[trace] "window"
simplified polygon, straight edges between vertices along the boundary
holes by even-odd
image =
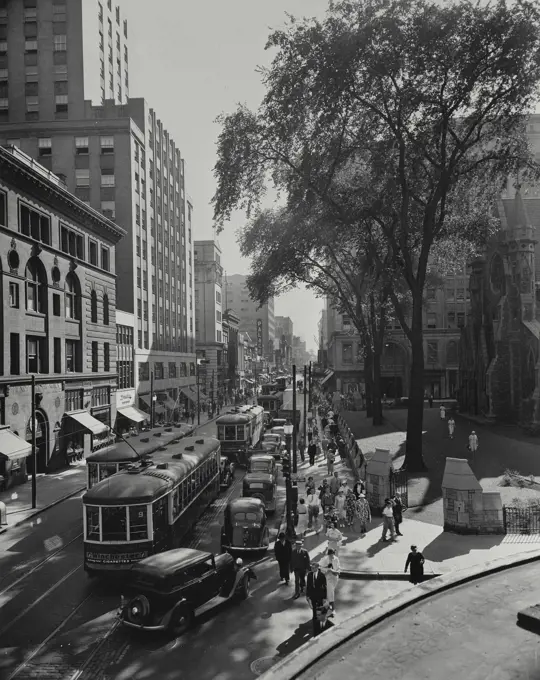
[[[65,3],[60,5],[53,5],[53,22],[66,22],[66,7]]]
[[[101,152],[103,155],[107,155],[114,154],[114,137],[100,137]]]
[[[458,302],[462,302],[465,301],[465,292],[464,288],[458,288],[457,291],[457,300]]]
[[[79,259],[84,259],[84,236],[69,228],[63,225],[60,226],[61,235],[61,251]]]
[[[447,288],[446,291],[446,299],[449,301],[454,301],[455,299],[455,289],[453,288]]]
[[[162,362],[155,362],[154,365],[154,375],[155,379],[163,379],[164,375],[163,364]]]
[[[101,247],[101,268],[106,271],[110,271],[110,264],[109,249],[105,247]]]
[[[9,282],[9,304],[11,308],[19,308],[19,285],[14,282]]]
[[[89,137],[76,137],[75,139],[76,155],[87,155],[89,152]]]
[[[104,343],[104,371],[106,372],[110,371],[110,344],[108,343]]]
[[[220,304],[221,304],[221,293],[218,291],[216,291],[216,302]]]
[[[451,341],[447,344],[446,353],[446,360],[447,364],[458,364],[458,347],[456,342]]]
[[[127,541],[127,533],[126,506],[120,506],[110,507],[104,506],[101,508],[102,524],[102,541]]]
[[[76,169],[75,173],[76,179],[76,187],[86,187],[90,186],[90,169]]]
[[[130,539],[131,541],[148,539],[147,514],[147,506],[143,505],[138,505],[136,506],[129,506],[129,525]]]
[[[428,341],[427,346],[427,360],[429,364],[434,364],[438,363],[438,341]]]
[[[455,328],[456,326],[456,313],[452,311],[447,313],[447,322],[448,328]]]
[[[38,142],[39,157],[49,156],[53,155],[52,154],[52,138],[39,138]]]
[[[98,342],[94,340],[91,344],[91,369],[93,373],[98,372]]]
[[[427,299],[430,300],[435,300],[436,298],[436,289],[432,287],[431,287],[427,289]]]
[[[141,288],[141,268],[139,267],[137,267],[136,278],[137,284],[137,288]]]
[[[47,280],[43,265],[37,258],[31,258],[28,263],[26,269],[26,310],[39,313],[46,313],[47,305]]]
[[[26,40],[25,43],[25,52],[28,53],[37,53],[38,47],[38,45],[37,40]]]
[[[0,190],[0,226],[7,226],[7,198],[5,193]]]
[[[89,240],[89,258],[90,264],[95,265],[93,266],[98,266],[98,246],[96,242],[91,240]]]
[[[77,345],[78,341],[74,340],[65,340],[66,362],[66,373],[76,372],[77,358]],[[75,408],[79,408],[78,406],[74,408],[70,409],[67,406],[67,398],[68,394],[66,391],[66,410],[75,410]],[[81,408],[82,406],[82,398],[81,400]]]
[[[221,322],[222,318],[222,314],[221,311],[217,310],[216,311],[216,320],[217,322]]]
[[[90,298],[91,304],[91,321],[92,323],[96,323],[98,322],[97,299],[97,294],[95,290],[93,290],[92,289]]]
[[[78,279],[73,272],[69,272],[66,277],[65,290],[65,317],[71,319],[80,319],[81,316],[80,311],[80,288]]]
[[[148,362],[139,362],[139,381],[145,381],[149,380],[150,377],[149,364]]]
[[[177,366],[175,362],[169,362],[168,367],[169,374],[169,378],[175,378],[177,377],[177,373],[176,368]]]
[[[55,109],[56,113],[64,112],[68,112],[68,95],[63,94],[55,96]]]
[[[55,293],[54,292],[52,297],[53,301],[53,315],[58,317],[62,315],[61,314],[60,295]]]
[[[27,360],[26,369],[27,373],[44,373],[45,345],[45,337],[27,336],[26,340],[27,356]]]
[[[53,359],[54,373],[62,373],[61,350],[61,338],[55,337],[53,341]]]
[[[26,109],[27,113],[35,113],[39,111],[39,100],[37,96],[26,96]],[[7,109],[7,102],[5,107]]]
[[[20,375],[20,337],[18,333],[10,333],[10,375]]]
[[[342,363],[352,363],[353,359],[353,354],[352,343],[344,343],[342,346]]]
[[[101,187],[115,187],[115,179],[114,170],[110,169],[101,169]]]
[[[346,329],[350,328],[351,324],[351,319],[349,315],[342,315],[342,325],[344,329]]]
[[[35,7],[26,7],[24,11],[24,18],[25,22],[29,20],[35,19],[37,16],[37,8]]]
[[[103,324],[108,326],[109,324],[109,299],[107,294],[105,293],[103,296]]]
[[[57,52],[62,51],[66,51],[67,49],[67,36],[65,35],[55,35],[53,36],[54,42],[54,51]]]
[[[21,203],[20,212],[20,231],[21,233],[34,239],[50,245],[50,221],[49,217]]]
[[[222,332],[219,330],[217,330],[216,333],[216,338],[217,342],[222,342]]]
[[[427,316],[427,327],[430,328],[436,328],[437,326],[437,315],[434,313],[428,313]]]
[[[116,219],[115,201],[101,201],[101,210],[104,216],[112,220]]]
[[[458,312],[457,315],[457,325],[460,329],[461,328],[465,326],[465,313],[461,312]]]

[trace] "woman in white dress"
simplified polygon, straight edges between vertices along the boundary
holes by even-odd
[[[333,611],[335,610],[335,590],[339,581],[340,569],[340,564],[339,559],[332,548],[328,547],[327,553],[320,561],[319,565],[326,577],[327,587],[327,599]]]
[[[345,501],[346,497],[345,490],[342,486],[338,492],[336,496],[335,502],[336,512],[339,522],[339,524],[342,528],[345,524],[346,518]]]
[[[309,519],[308,514],[308,509],[304,498],[300,498],[298,505],[298,520],[296,528],[296,533],[298,537],[303,538],[308,530],[308,523]]]
[[[335,523],[327,530],[326,537],[328,541],[328,549],[331,549],[337,556],[339,553],[339,548],[341,545],[343,539],[343,535],[338,529]]]

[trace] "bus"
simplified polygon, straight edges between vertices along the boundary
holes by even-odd
[[[91,488],[97,483],[117,472],[139,462],[147,456],[193,433],[194,427],[186,424],[177,425],[143,433],[139,436],[126,438],[112,446],[87,457],[87,489]]]
[[[216,422],[218,438],[221,444],[223,455],[233,462],[245,465],[248,459],[248,451],[259,443],[264,430],[264,409],[260,406],[246,406],[233,409],[218,418]]]
[[[214,438],[187,437],[165,451],[158,451],[148,460],[123,470],[97,483],[83,495],[84,569],[89,575],[122,573],[129,569],[132,564],[152,554],[178,547],[210,503],[217,498],[220,488],[220,442]]]

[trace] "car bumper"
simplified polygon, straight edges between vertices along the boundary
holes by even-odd
[[[137,624],[127,621],[121,614],[117,614],[117,618],[119,619],[122,624],[133,629],[149,631],[154,632],[160,632],[166,630],[167,626],[165,624],[161,624],[156,626],[151,626],[143,624]]]
[[[231,550],[241,552],[252,552],[266,550],[270,547],[268,545],[252,547],[224,545],[221,547],[225,550]]]

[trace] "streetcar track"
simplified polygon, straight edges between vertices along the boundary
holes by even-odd
[[[82,537],[83,533],[77,534],[77,536],[49,555],[33,567],[28,571],[6,587],[0,591],[0,598],[39,569],[49,561],[57,555],[64,550],[70,545],[77,540]]]

